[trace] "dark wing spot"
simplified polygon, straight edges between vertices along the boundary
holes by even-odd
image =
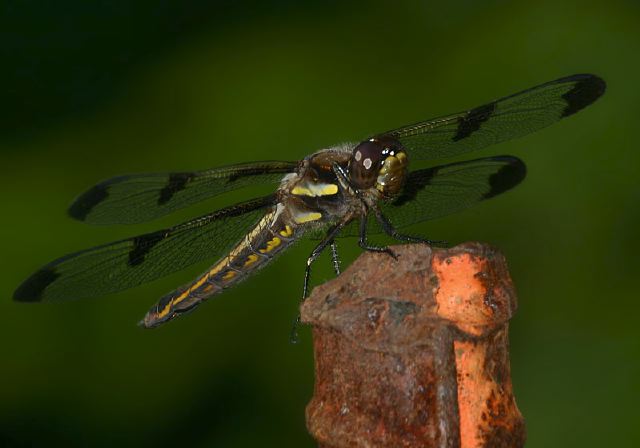
[[[392,203],[393,206],[401,206],[416,198],[419,192],[429,185],[431,181],[436,174],[438,170],[434,167],[433,169],[429,169],[412,172],[409,173],[407,180],[400,194]]]
[[[490,176],[488,180],[489,184],[489,191],[482,197],[485,199],[489,199],[514,187],[520,183],[526,177],[526,167],[523,161],[515,157],[507,156],[495,157],[494,160],[500,160],[500,159],[510,162],[503,166],[496,172]]]
[[[479,130],[482,124],[488,120],[495,111],[496,107],[495,101],[482,106],[480,106],[469,111],[463,116],[458,119],[458,128],[455,135],[452,139],[457,142],[458,141],[468,137],[478,130]]]
[[[193,179],[194,175],[193,173],[172,173],[169,177],[167,184],[160,192],[160,195],[158,199],[158,205],[163,205],[170,201],[173,196],[180,191],[186,188],[189,181]]]
[[[567,104],[561,116],[562,117],[567,117],[577,112],[591,104],[605,92],[606,88],[606,84],[604,80],[594,75],[578,75],[581,79],[575,84],[573,88],[562,96]]]
[[[145,257],[149,252],[155,246],[167,236],[167,232],[161,231],[144,235],[134,238],[133,242],[133,246],[129,254],[128,265],[133,267],[142,263]]]
[[[14,293],[13,298],[14,300],[22,302],[36,302],[42,300],[42,294],[46,288],[56,280],[60,275],[60,273],[55,272],[54,268],[45,267],[36,272],[19,286]]]
[[[84,221],[88,215],[93,209],[94,207],[103,201],[108,197],[108,183],[102,183],[94,186],[77,198],[68,209],[68,214],[77,220]]]

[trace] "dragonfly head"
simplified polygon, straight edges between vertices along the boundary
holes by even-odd
[[[348,169],[350,182],[359,189],[375,188],[381,192],[384,197],[390,197],[395,195],[400,191],[406,176],[408,164],[408,159],[403,146],[399,141],[389,136],[380,136],[363,141],[355,147],[351,156]]]

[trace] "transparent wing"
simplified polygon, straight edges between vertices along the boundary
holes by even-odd
[[[401,194],[390,202],[381,204],[381,211],[397,229],[464,210],[484,200],[491,198],[516,186],[523,180],[526,174],[526,167],[520,159],[510,156],[496,156],[449,164],[411,172]],[[358,223],[353,222],[341,232],[341,236],[357,236],[359,232]],[[369,217],[368,232],[372,234],[381,233],[382,229],[373,217]]]
[[[112,178],[99,183],[78,197],[69,208],[69,215],[78,220],[93,224],[132,224],[151,220],[168,214],[176,210],[229,191],[257,183],[278,182],[284,174],[294,171],[297,166],[296,162],[265,161],[261,162],[241,164],[196,172],[156,173],[125,175]]]
[[[93,297],[127,289],[172,273],[199,261],[220,258],[257,223],[264,214],[266,208],[276,204],[275,195],[265,197],[228,207],[173,227],[100,246],[65,256],[46,265],[26,280],[13,294],[16,301],[52,301]]]
[[[401,141],[408,150],[409,156],[412,160],[445,158],[480,149],[490,145],[525,135],[548,126],[561,119],[572,115],[592,103],[604,93],[606,85],[602,79],[594,75],[586,74],[579,74],[555,80],[491,102],[467,111],[414,124],[386,132],[380,135],[390,135]]]

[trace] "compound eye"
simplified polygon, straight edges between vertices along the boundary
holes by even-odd
[[[382,153],[381,148],[377,142],[366,141],[357,146],[354,151],[354,156],[355,162],[361,165],[365,170],[369,170],[373,168],[377,168],[382,158]]]
[[[349,167],[350,180],[357,188],[370,188],[375,184],[379,169],[383,159],[383,148],[377,140],[368,140],[359,144],[353,151]]]

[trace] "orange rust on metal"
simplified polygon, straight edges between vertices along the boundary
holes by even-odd
[[[313,398],[307,407],[307,426],[322,448],[362,447],[515,448],[524,446],[525,436],[524,422],[513,397],[508,356],[508,321],[516,310],[516,297],[504,257],[493,248],[477,243],[467,243],[450,249],[432,249],[424,245],[393,246],[392,250],[398,255],[397,261],[385,254],[367,253],[358,258],[341,276],[316,288],[301,308],[302,319],[313,326],[316,378]]]

